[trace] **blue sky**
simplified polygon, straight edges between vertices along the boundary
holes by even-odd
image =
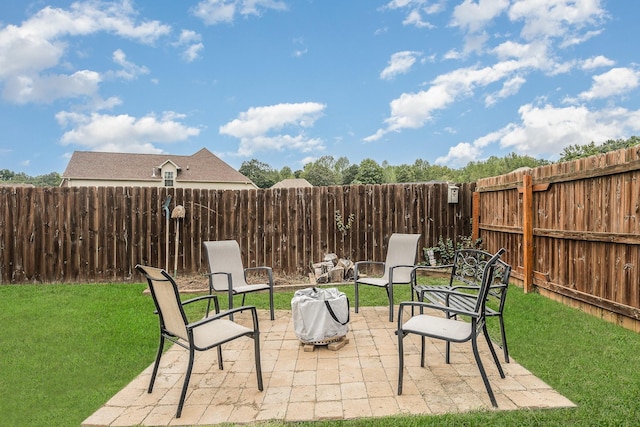
[[[44,1],[2,0],[0,16],[0,168],[34,175],[63,171],[73,150],[191,154],[205,147],[236,168],[253,157],[277,169],[288,166],[295,170],[323,155],[344,156],[357,165],[365,157],[394,165],[411,164],[418,158],[457,169],[470,162],[513,153],[555,160],[566,146],[640,135],[640,61],[636,29],[640,12],[640,2],[633,0],[198,0]]]

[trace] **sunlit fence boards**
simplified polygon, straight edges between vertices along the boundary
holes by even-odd
[[[512,276],[521,278],[527,291],[534,285],[559,298],[581,302],[630,319],[640,319],[640,147],[635,147],[598,156],[521,171],[506,175],[478,181],[477,186],[475,227],[489,248],[506,247],[508,251],[506,258],[515,268]],[[528,257],[527,244],[530,249]]]

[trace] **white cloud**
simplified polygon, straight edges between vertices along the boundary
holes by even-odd
[[[541,38],[558,37],[577,42],[582,39],[571,33],[588,25],[596,24],[606,18],[606,12],[601,7],[601,0],[515,0],[507,13],[512,21],[524,21],[521,37],[530,40]]]
[[[433,24],[423,20],[420,12],[417,8],[409,12],[407,16],[403,21],[403,25],[412,25],[418,28],[435,28]]]
[[[262,9],[281,10],[286,10],[287,6],[283,1],[273,0],[205,0],[200,2],[192,9],[192,13],[197,17],[203,20],[206,25],[215,25],[220,23],[231,22],[235,19],[236,15],[246,16],[249,15],[260,15]]]
[[[149,74],[150,70],[144,66],[139,66],[131,62],[126,60],[126,54],[120,49],[113,52],[113,61],[122,67],[122,70],[116,71],[115,75],[126,80],[131,80],[136,79],[139,75],[144,74]]]
[[[442,165],[446,165],[453,168],[457,168],[462,167],[471,161],[477,161],[481,154],[481,150],[470,143],[462,142],[450,148],[447,156],[440,157],[436,159],[435,164]]]
[[[46,71],[60,65],[68,49],[69,44],[65,38],[76,36],[84,36],[101,32],[106,32],[144,43],[153,43],[160,37],[169,33],[170,27],[155,21],[146,21],[139,23],[134,22],[135,13],[130,1],[125,1],[109,3],[93,1],[73,3],[68,10],[47,6],[19,25],[8,25],[0,30],[0,83],[4,83],[4,95],[7,100],[18,103],[35,102],[50,102],[58,98],[85,96],[91,96],[96,93],[101,79],[98,72],[90,70],[79,70],[68,75],[46,74]]]
[[[489,106],[493,105],[501,99],[514,95],[519,92],[519,90],[526,81],[522,76],[516,76],[506,81],[505,82],[501,90],[495,93],[488,95],[485,99],[485,105]]]
[[[615,61],[612,60],[602,55],[600,55],[584,60],[581,67],[584,70],[589,70],[601,67],[607,67],[615,65]]]
[[[182,30],[179,37],[178,41],[174,43],[174,46],[184,49],[182,55],[183,59],[188,62],[192,62],[200,57],[200,52],[204,49],[204,45],[201,41],[202,39],[201,35],[191,30]]]
[[[407,15],[403,21],[403,25],[411,25],[420,28],[424,28],[431,29],[436,27],[429,22],[423,19],[423,15],[432,15],[444,11],[446,0],[440,0],[436,2],[432,2],[428,0],[392,0],[380,9],[408,9]]]
[[[220,133],[240,139],[240,145],[238,155],[247,156],[259,151],[291,149],[306,152],[324,148],[322,140],[315,138],[308,138],[300,128],[312,127],[317,119],[321,117],[326,105],[312,102],[304,103],[287,103],[261,107],[252,107],[248,111],[240,113],[239,117],[220,127]],[[292,128],[298,134],[292,135],[282,132],[286,128]]]
[[[56,119],[62,128],[72,127],[72,129],[65,132],[60,140],[63,145],[73,144],[81,146],[93,151],[155,153],[163,152],[155,147],[153,143],[171,143],[185,140],[192,136],[199,135],[200,129],[186,126],[178,121],[185,116],[171,112],[166,112],[160,117],[149,115],[139,118],[127,115],[86,114],[62,111],[56,114]]]
[[[5,80],[5,86],[3,92],[3,97],[7,100],[16,104],[37,103],[49,103],[60,98],[78,97],[85,96],[90,97],[97,93],[101,79],[100,75],[96,72],[87,70],[82,70],[69,75],[58,75],[32,76],[25,75],[19,76],[13,76]]]
[[[610,139],[617,139],[640,130],[640,111],[632,111],[622,108],[613,108],[593,111],[583,106],[575,106],[558,108],[548,105],[541,108],[528,104],[520,107],[521,124],[513,126],[500,140],[502,147],[512,147],[521,153],[536,155],[548,154],[556,154],[568,145],[583,144],[593,141],[604,141]]]
[[[609,139],[626,138],[640,131],[640,110],[632,111],[622,108],[613,108],[593,111],[583,106],[575,106],[559,108],[551,105],[536,107],[528,103],[519,108],[520,123],[510,123],[502,128],[481,137],[470,143],[461,143],[451,148],[447,155],[436,159],[435,164],[462,167],[470,161],[476,161],[482,158],[483,149],[492,144],[499,143],[501,147],[522,154],[551,158],[558,155],[565,147],[572,145],[582,145],[591,141],[603,142]]]
[[[478,0],[478,3],[471,0],[464,0],[463,3],[455,7],[453,14],[453,18],[452,25],[461,27],[467,31],[472,32],[477,32],[483,30],[486,25],[492,20],[504,12],[509,6],[509,0]]]
[[[509,125],[509,126],[476,139],[473,143],[462,142],[451,148],[450,149],[446,156],[442,156],[437,158],[434,163],[440,165],[446,165],[450,167],[457,168],[463,167],[471,161],[477,161],[482,159],[483,150],[482,149],[500,140],[514,125]]]
[[[391,111],[390,117],[385,120],[387,129],[380,129],[374,134],[363,139],[366,141],[374,141],[379,139],[387,133],[404,129],[412,129],[419,128],[432,119],[433,112],[448,107],[458,98],[471,96],[476,87],[483,87],[496,82],[525,67],[528,64],[515,61],[504,61],[491,67],[477,68],[463,68],[438,76],[432,83],[430,89],[414,93],[404,93],[390,103]]]
[[[195,43],[197,44],[193,44],[186,48],[186,49],[183,53],[183,58],[188,62],[192,62],[200,57],[200,52],[204,49],[204,45],[201,43]]]
[[[593,84],[589,91],[586,91],[579,94],[579,99],[588,100],[599,98],[605,98],[618,95],[624,95],[638,87],[640,83],[640,72],[630,68],[613,68],[607,72],[593,77]]]
[[[416,61],[417,58],[421,56],[421,52],[409,51],[403,51],[392,54],[387,67],[380,73],[380,78],[389,80],[400,74],[407,74]]]

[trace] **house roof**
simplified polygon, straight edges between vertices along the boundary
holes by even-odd
[[[180,170],[176,179],[180,181],[211,182],[240,182],[247,183],[252,181],[230,166],[205,148],[190,156],[162,154],[143,154],[75,151],[72,156],[62,177],[69,179],[137,180],[158,181],[162,179],[159,169],[167,162],[171,162]]]
[[[292,188],[313,187],[306,179],[298,178],[289,178],[281,181],[273,185],[271,188]]]

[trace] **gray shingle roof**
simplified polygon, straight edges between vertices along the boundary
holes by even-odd
[[[159,154],[142,154],[75,151],[72,156],[63,175],[63,178],[77,179],[132,180],[161,180],[158,168],[168,161],[172,162],[181,169],[176,180],[185,181],[208,182],[251,182],[251,180],[230,166],[205,148],[190,156]],[[155,169],[155,177],[152,175]]]

